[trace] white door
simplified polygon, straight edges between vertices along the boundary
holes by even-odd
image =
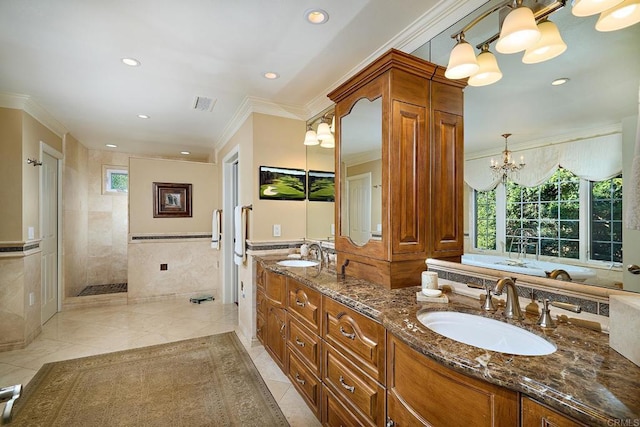
[[[348,213],[348,225],[349,235],[352,241],[357,244],[363,244],[370,240],[371,232],[371,173],[347,177]]]
[[[42,155],[41,192],[41,222],[42,226],[41,233],[42,237],[41,246],[41,323],[43,324],[53,316],[58,311],[58,160],[43,151]]]

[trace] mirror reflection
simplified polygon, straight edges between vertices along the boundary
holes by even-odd
[[[333,240],[335,236],[335,223],[334,219],[335,213],[334,201],[324,200],[307,200],[307,224],[306,237],[310,239],[319,240]],[[317,172],[334,172],[335,166],[334,147],[326,148],[322,147],[319,145],[308,145],[306,149],[307,163],[307,170]]]
[[[593,271],[596,276],[583,279],[585,284],[640,291],[640,276],[627,272],[627,265],[640,264],[640,232],[624,228],[623,220],[628,191],[636,187],[630,172],[636,136],[640,79],[639,24],[618,31],[602,32],[594,30],[598,16],[580,17],[573,16],[568,4],[548,17],[556,24],[567,47],[564,53],[548,61],[531,64],[523,64],[523,53],[499,54],[492,41],[488,48],[495,56],[503,77],[493,84],[479,87],[470,86],[465,89],[465,166],[466,198],[465,232],[469,237],[465,244],[465,253],[496,255],[499,264],[526,269],[536,261],[554,262],[554,270],[573,264]],[[459,33],[468,23],[502,2],[490,1],[412,54],[446,67],[456,42],[451,36]],[[499,26],[499,12],[483,20],[465,33],[465,38],[478,56],[484,42],[495,34]],[[505,146],[501,135],[511,133],[508,146],[512,160],[518,163],[523,155],[525,164],[520,173],[505,179],[492,173],[491,160],[502,163]],[[551,84],[560,77],[566,79],[563,85]]]
[[[354,244],[361,246],[372,240],[381,240],[382,234],[382,97],[371,101],[365,98],[358,100],[354,105],[349,114],[341,118],[340,160],[341,176],[340,188],[341,192],[341,235],[350,237]]]

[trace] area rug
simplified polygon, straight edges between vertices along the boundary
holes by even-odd
[[[288,426],[287,421],[235,333],[231,332],[212,336],[70,360],[45,364],[29,383],[15,405],[10,426],[137,426]]]

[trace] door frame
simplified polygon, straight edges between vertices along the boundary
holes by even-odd
[[[62,279],[62,188],[62,164],[63,154],[43,141],[39,141],[39,158],[43,159],[43,153],[46,153],[56,159],[57,167],[57,228],[56,232],[57,246],[57,275],[56,279],[57,283],[57,312],[62,311],[62,290],[63,286]],[[38,184],[39,188],[39,233],[38,240],[42,240],[43,216],[43,196],[41,183],[43,178],[43,172],[41,167],[39,170],[39,180]],[[42,279],[40,289],[42,293]]]
[[[222,249],[223,268],[222,271],[222,302],[226,304],[234,302],[234,284],[237,290],[237,283],[233,284],[233,272],[238,266],[234,263],[233,250],[234,246],[233,225],[234,216],[233,195],[234,187],[233,168],[233,164],[237,162],[239,164],[240,151],[239,146],[235,146],[222,160],[223,170],[223,194]],[[241,180],[237,179],[237,193],[240,195]]]

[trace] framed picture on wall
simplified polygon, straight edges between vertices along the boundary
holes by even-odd
[[[259,175],[259,199],[284,200],[305,200],[306,196],[306,174],[305,170],[264,166],[260,166]]]
[[[175,218],[192,217],[192,184],[176,183],[165,183],[153,182],[153,218]]]
[[[335,199],[335,172],[308,170],[308,201],[316,201],[333,202]]]

